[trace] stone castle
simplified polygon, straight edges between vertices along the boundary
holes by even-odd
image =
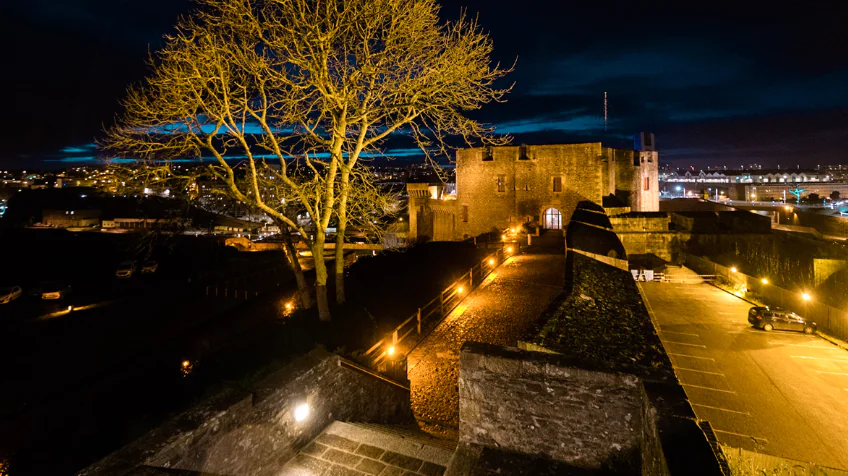
[[[655,149],[653,134],[643,133],[636,136],[634,150],[608,148],[599,143],[548,145],[528,145],[464,149],[456,153],[456,195],[446,193],[442,184],[410,183],[407,187],[409,194],[409,237],[421,241],[453,241],[512,226],[528,223],[548,229],[563,229],[580,201],[590,201],[609,208],[616,208],[618,213],[630,211],[657,211],[659,207],[658,178],[658,154]]]

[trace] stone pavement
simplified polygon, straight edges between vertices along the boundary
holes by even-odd
[[[561,232],[550,231],[540,237],[534,237],[535,243],[523,253],[510,258],[500,266],[476,289],[467,296],[451,313],[408,357],[408,376],[410,380],[412,408],[424,431],[442,437],[455,438],[459,420],[458,368],[460,348],[464,342],[471,341],[514,347],[524,331],[533,324],[554,298],[562,292],[565,268],[564,245]]]

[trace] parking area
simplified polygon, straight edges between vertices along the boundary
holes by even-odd
[[[727,445],[848,470],[848,352],[819,337],[798,332],[780,331],[767,332],[752,328],[747,321],[747,313],[752,304],[707,284],[642,283],[642,288],[659,326],[660,337],[698,417],[711,423],[719,440]]]

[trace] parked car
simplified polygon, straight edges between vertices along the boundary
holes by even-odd
[[[116,277],[121,278],[128,278],[134,275],[138,270],[138,262],[129,260],[119,263],[116,269]]]
[[[0,304],[7,304],[21,296],[23,292],[21,287],[17,286],[10,287],[0,288]]]
[[[815,333],[817,329],[816,323],[812,322],[793,312],[779,308],[761,307],[753,307],[749,310],[748,317],[748,321],[755,327],[766,331],[779,330],[785,330],[800,331],[809,334]]]
[[[154,261],[150,260],[152,261],[146,261],[143,265],[141,271],[143,273],[155,273],[158,269],[158,262]]]
[[[66,298],[72,292],[72,288],[69,284],[60,282],[49,282],[43,284],[41,288],[41,299],[46,300],[58,300]]]

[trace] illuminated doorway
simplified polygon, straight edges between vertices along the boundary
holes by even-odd
[[[544,211],[544,229],[562,229],[562,219],[561,214],[556,208],[550,208]]]

